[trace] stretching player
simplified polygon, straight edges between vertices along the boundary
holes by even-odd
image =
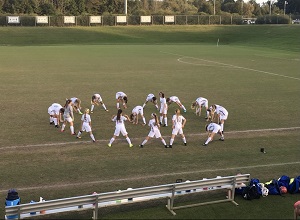
[[[55,127],[58,128],[60,123],[61,120],[62,122],[62,118],[61,115],[62,115],[60,110],[63,108],[60,104],[56,103],[53,103],[48,109],[48,113],[50,116],[50,124],[55,124]]]
[[[65,127],[67,123],[67,121],[70,125],[71,136],[72,135],[76,135],[76,133],[74,131],[74,125],[73,123],[74,119],[73,108],[71,103],[73,102],[69,99],[65,101],[67,102],[66,103],[64,107],[64,113],[63,115],[64,121],[62,125],[61,132],[64,132]]]
[[[201,116],[201,111],[204,106],[206,110],[206,115],[205,119],[208,119],[209,117],[208,105],[208,101],[207,99],[202,97],[198,97],[191,105],[191,109],[196,109],[195,112],[195,114]]]
[[[81,112],[81,100],[75,97],[71,98],[70,98],[72,106],[75,111],[76,112],[80,114],[84,114]]]
[[[167,145],[165,141],[161,135],[159,128],[160,127],[158,118],[156,114],[154,113],[151,114],[151,119],[149,121],[148,126],[150,126],[150,131],[148,135],[142,143],[143,144],[139,145],[142,149],[145,144],[146,144],[149,139],[154,137],[155,136],[156,138],[160,138],[166,149],[167,147]]]
[[[144,116],[143,113],[143,107],[141,106],[137,106],[132,110],[132,114],[130,115],[130,119],[133,123],[134,124],[138,124],[138,120],[139,116],[140,115],[143,121],[143,125],[146,125],[146,121]]]
[[[209,142],[213,141],[213,139],[214,135],[218,133],[219,135],[220,133],[221,137],[219,140],[224,141],[224,136],[221,130],[221,126],[215,123],[211,123],[207,125],[206,124],[205,129],[208,133],[208,138],[204,144],[203,145],[203,146],[207,146]]]
[[[92,142],[96,142],[95,138],[92,132],[91,122],[91,118],[89,114],[89,109],[85,109],[85,113],[82,115],[81,122],[81,130],[78,132],[77,137],[77,138],[81,138],[81,135],[83,131],[85,131],[89,133],[91,138],[94,141]]]
[[[91,103],[91,112],[92,114],[95,106],[96,105],[100,106],[98,105],[101,104],[105,111],[109,111],[108,110],[105,105],[104,102],[103,102],[101,97],[100,94],[95,94],[92,96]]]
[[[164,125],[162,126],[166,127],[168,126],[167,121],[167,115],[168,107],[165,96],[163,92],[159,92],[160,102],[161,106],[160,107],[160,124],[162,124],[164,120]]]
[[[123,116],[122,114],[122,110],[120,109],[119,108],[116,117],[114,114],[112,117],[112,121],[116,122],[115,131],[113,136],[110,141],[108,145],[108,147],[111,147],[116,137],[120,135],[118,134],[122,133],[123,137],[124,135],[129,145],[129,147],[133,147],[133,144],[132,144],[125,127],[124,121],[128,120],[130,121],[129,117],[126,115]]]
[[[116,93],[117,109],[120,109],[120,103],[122,103],[122,104],[125,109],[127,108],[126,104],[128,101],[127,95],[123,92],[118,92]]]
[[[178,134],[180,134],[182,138],[183,142],[185,146],[187,145],[185,135],[183,133],[183,129],[185,125],[187,120],[180,114],[180,110],[178,109],[175,110],[175,115],[173,115],[172,120],[172,126],[173,130],[172,131],[172,135],[170,140],[170,144],[169,147],[172,148],[172,145],[174,141],[175,136]]]
[[[184,112],[186,112],[186,109],[180,101],[178,97],[176,96],[172,96],[168,98],[167,97],[166,101],[169,105],[174,102],[182,109],[183,109]]]
[[[207,110],[211,112],[211,117],[212,115],[211,121],[213,122],[215,115],[217,116],[217,123],[220,124],[221,128],[221,131],[223,135],[224,129],[224,124],[226,119],[227,121],[228,115],[228,111],[222,106],[214,104],[215,105],[210,106],[209,110]]]
[[[155,106],[158,111],[159,109],[159,108],[157,104],[157,99],[154,94],[148,94],[148,97],[147,95],[146,100],[142,107],[144,108],[148,102],[152,102]]]

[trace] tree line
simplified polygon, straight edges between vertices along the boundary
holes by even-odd
[[[251,0],[248,2],[244,2],[244,0],[127,0],[127,15],[178,15],[182,14],[189,15],[193,14],[204,15],[211,15],[234,14],[249,17],[264,16],[262,15],[293,14],[295,15],[300,14],[300,0],[277,0],[277,3],[271,0],[259,5],[255,0]],[[0,14],[5,15],[16,15],[14,14],[23,15],[72,15],[76,16],[81,15],[121,15],[125,13],[125,0],[0,0]]]

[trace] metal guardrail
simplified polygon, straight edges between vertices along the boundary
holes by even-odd
[[[56,214],[64,212],[87,210],[93,210],[93,219],[98,219],[98,209],[103,207],[147,201],[157,199],[168,198],[166,208],[174,215],[177,215],[173,210],[202,205],[224,202],[231,202],[238,205],[234,200],[235,188],[241,186],[241,184],[246,183],[250,180],[250,174],[241,174],[241,175],[222,177],[186,182],[155,186],[119,191],[111,192],[89,195],[45,201],[45,202],[30,203],[13,206],[6,206],[5,208],[6,214],[5,219],[20,219],[29,218],[34,216]],[[196,193],[214,191],[219,189],[228,190],[228,198],[221,200],[200,203],[189,205],[175,207],[174,204],[175,197]]]

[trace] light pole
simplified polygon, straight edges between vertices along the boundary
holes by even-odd
[[[286,6],[288,3],[286,0],[284,3],[284,16],[286,11]]]
[[[127,15],[127,0],[124,0],[124,5],[125,11],[125,15]]]
[[[271,16],[271,12],[272,0],[270,0],[269,15]]]
[[[213,1],[214,3],[214,16],[215,14],[215,0]]]

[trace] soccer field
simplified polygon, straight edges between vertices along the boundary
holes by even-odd
[[[285,175],[292,177],[300,174],[299,146],[300,116],[300,93],[299,52],[295,52],[293,47],[285,49],[263,46],[235,44],[234,39],[229,43],[218,42],[208,44],[191,42],[187,38],[185,43],[157,43],[121,44],[107,43],[92,44],[84,43],[37,45],[33,44],[1,46],[0,55],[1,93],[0,102],[2,129],[0,136],[0,150],[1,154],[0,171],[1,180],[0,191],[3,199],[10,188],[17,188],[23,203],[43,197],[47,200],[89,194],[93,192],[103,192],[170,183],[179,178],[191,180],[244,173],[248,173],[264,182]],[[138,146],[149,133],[149,126],[134,125],[127,122],[126,127],[134,147],[130,148],[121,135],[109,149],[107,145],[114,132],[114,124],[111,120],[111,116],[117,113],[115,95],[120,90],[128,95],[128,108],[123,111],[129,115],[134,107],[143,104],[147,95],[152,92],[158,97],[158,92],[163,91],[167,97],[176,95],[187,109],[187,113],[182,113],[187,120],[184,130],[187,140],[187,146],[183,145],[180,136],[176,137],[172,149],[165,149],[159,139],[151,139],[141,150]],[[93,133],[98,141],[94,144],[86,132],[80,140],[71,135],[68,125],[63,133],[49,123],[48,108],[53,102],[64,104],[66,98],[77,97],[81,99],[83,108],[90,108],[91,96],[95,93],[100,93],[109,111],[105,112],[101,106],[96,106],[92,116]],[[225,122],[225,142],[218,141],[218,137],[206,147],[201,146],[206,141],[204,111],[199,118],[189,106],[200,96],[207,98],[210,104],[218,104],[224,106],[230,114]],[[254,205],[261,215],[249,213],[251,218],[292,218],[292,212],[283,207],[290,207],[300,197],[288,195],[280,202],[286,205],[275,211],[270,198],[263,198]],[[118,214],[107,213],[106,218],[171,218],[163,208],[158,209],[141,212],[122,212]],[[205,208],[193,208],[193,213],[188,210],[178,212],[178,218],[224,218],[224,213],[215,213],[213,205]],[[169,127],[161,127],[161,132],[168,144],[171,136],[171,117],[178,106],[174,103],[169,106],[168,117]],[[229,204],[216,206],[225,211],[230,206],[225,218],[248,218],[249,214],[237,213]],[[157,112],[153,104],[148,103],[144,110],[147,123],[152,112]],[[79,131],[81,115],[75,113],[75,132]],[[261,200],[270,201],[266,209],[273,213],[264,213]],[[243,211],[248,204],[240,201]],[[262,147],[267,151],[266,155],[259,152]],[[159,216],[154,217],[151,212],[158,212]],[[0,211],[0,215],[4,215],[4,206]],[[114,36],[117,40],[120,33],[116,32]],[[89,40],[89,31],[85,31]]]

